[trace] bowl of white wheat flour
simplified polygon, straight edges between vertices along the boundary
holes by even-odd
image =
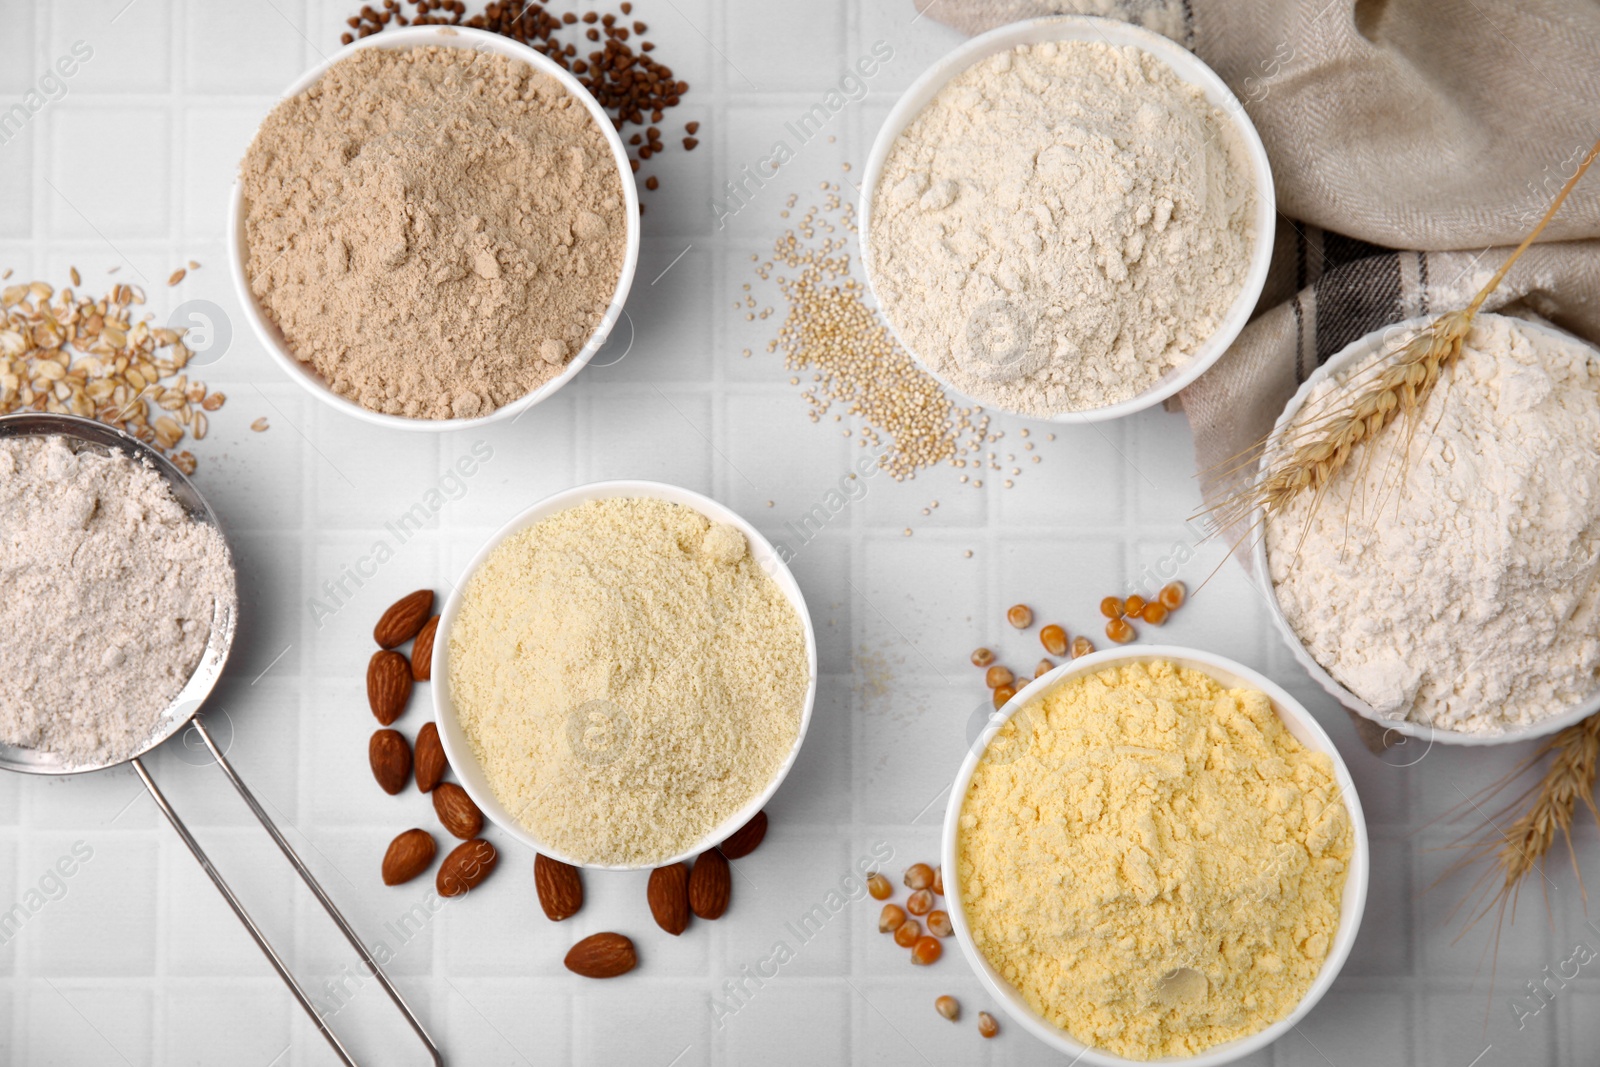
[[[1465,745],[1511,742],[1552,734],[1600,710],[1600,422],[1600,350],[1552,326],[1517,318],[1479,313],[1457,362],[1446,369],[1413,423],[1403,415],[1357,450],[1320,493],[1303,492],[1265,521],[1252,555],[1274,622],[1292,653],[1322,687],[1347,707],[1403,737]],[[1279,431],[1327,417],[1383,361],[1431,321],[1418,317],[1363,337],[1326,361],[1304,382],[1277,422]]]
[[[633,281],[640,245],[638,192],[624,145],[603,108],[575,77],[527,46],[494,33],[455,27],[409,27],[355,41],[297,79],[263,121],[234,181],[228,225],[230,269],[244,313],[263,346],[288,376],[325,404],[369,423],[409,430],[448,431],[516,418],[569,383],[607,341]]]
[[[644,870],[678,862],[719,844],[763,809],[794,764],[810,722],[817,686],[816,639],[802,593],[778,552],[748,521],[715,501],[680,487],[645,481],[612,481],[581,486],[550,496],[509,521],[472,559],[441,613],[432,659],[435,717],[446,754],[463,786],[489,819],[543,855],[594,869]]]
[[[1165,37],[1121,21],[1064,15],[1011,24],[971,39],[931,67],[901,97],[878,133],[865,169],[860,210],[862,258],[874,297],[900,344],[945,387],[991,408],[1056,422],[1112,419],[1156,405],[1196,379],[1218,359],[1247,322],[1265,282],[1274,232],[1275,196],[1265,151],[1241,104],[1217,75],[1187,50]]]

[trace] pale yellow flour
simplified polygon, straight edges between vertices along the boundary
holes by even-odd
[[[600,864],[651,864],[689,849],[768,785],[794,747],[811,677],[806,642],[798,612],[752,557],[743,534],[684,506],[651,499],[618,498],[588,502],[559,513],[502,542],[468,581],[461,610],[448,635],[450,681],[456,712],[497,798],[534,834],[573,860]]]
[[[1290,1013],[1313,983],[1333,940],[1354,836],[1329,757],[1308,751],[1285,729],[1264,693],[1226,688],[1206,675],[1164,661],[1110,668],[1065,684],[1022,710],[1002,729],[980,762],[961,810],[957,868],[969,923],[978,949],[1038,1012],[1080,1041],[1131,1059],[1193,1055],[1213,1045],[1257,1032]]]

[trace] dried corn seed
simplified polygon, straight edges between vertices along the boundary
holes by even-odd
[[[880,933],[892,933],[905,923],[907,916],[903,909],[898,905],[890,903],[885,904],[880,914],[879,927]]]
[[[989,667],[994,661],[994,653],[989,649],[985,647],[979,647],[973,651],[970,658],[973,665],[982,668]]]
[[[904,884],[909,888],[915,891],[928,889],[933,883],[934,873],[932,867],[924,863],[915,863],[906,870],[904,876]]]
[[[943,896],[944,892],[942,876],[942,867],[934,867],[934,880],[931,888],[934,893],[939,896]]]
[[[1091,639],[1084,635],[1080,635],[1073,640],[1072,651],[1073,658],[1079,658],[1083,656],[1091,654],[1095,651],[1095,647]]]
[[[867,879],[867,886],[869,893],[874,899],[883,900],[888,898],[893,892],[892,886],[886,877],[880,873],[874,873]]]
[[[940,1015],[948,1020],[954,1021],[958,1018],[960,1009],[958,1001],[954,997],[947,995],[942,995],[935,999],[935,1009]]]
[[[1102,599],[1100,603],[1100,612],[1109,619],[1116,619],[1121,618],[1124,612],[1123,601],[1119,597],[1109,596]]]
[[[941,942],[933,936],[922,936],[916,940],[912,947],[911,962],[915,965],[930,965],[940,959],[943,951]]]
[[[1108,639],[1119,644],[1124,644],[1133,640],[1136,634],[1132,626],[1123,617],[1108,621],[1105,630]]]
[[[1136,618],[1140,616],[1147,601],[1138,594],[1128,596],[1124,602],[1124,614],[1128,617]]]
[[[926,920],[929,933],[940,938],[946,938],[953,935],[953,926],[947,911],[936,909],[929,912]]]
[[[1011,606],[1006,613],[1006,619],[1012,626],[1018,629],[1026,629],[1033,622],[1033,613],[1029,607],[1021,603]]]
[[[933,901],[933,896],[930,890],[925,888],[917,890],[909,895],[905,907],[909,914],[915,916],[924,916],[932,909]]]
[[[1047,658],[1042,658],[1036,666],[1033,676],[1036,680],[1055,668],[1055,663],[1051,660]]]
[[[1175,610],[1185,602],[1186,596],[1186,588],[1183,582],[1176,581],[1168,584],[1161,589],[1159,596],[1160,603],[1170,611]]]
[[[998,709],[1002,707],[1015,695],[1016,691],[1012,685],[1007,684],[995,687],[992,694],[992,699],[994,707]]]
[[[1013,672],[1008,668],[998,664],[988,668],[985,674],[985,682],[990,689],[994,689],[1011,684],[1014,680]]]
[[[898,946],[909,948],[921,937],[921,925],[916,919],[908,919],[897,928],[894,933],[894,940]]]
[[[1168,609],[1158,601],[1153,601],[1146,604],[1141,614],[1142,619],[1151,625],[1160,626],[1166,621],[1169,613]]]
[[[1053,655],[1060,656],[1066,654],[1068,647],[1068,635],[1064,628],[1056,624],[1050,624],[1043,627],[1040,632],[1040,640],[1045,649]]]
[[[1000,1030],[998,1024],[994,1017],[986,1012],[980,1012],[978,1018],[978,1031],[983,1038],[994,1038]]]

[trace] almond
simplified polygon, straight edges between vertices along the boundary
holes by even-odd
[[[415,744],[415,778],[418,789],[425,793],[431,792],[439,783],[448,767],[447,759],[440,740],[436,723],[428,722],[419,730]]]
[[[380,650],[370,659],[367,674],[367,689],[370,708],[380,723],[387,726],[397,720],[407,707],[413,685],[409,664],[401,653]]]
[[[439,620],[438,615],[428,619],[416,636],[410,659],[414,681],[429,681],[431,677],[431,662],[434,640]]]
[[[763,842],[768,826],[768,819],[764,811],[757,813],[752,819],[722,843],[719,850],[728,861],[740,859],[752,853]]]
[[[436,843],[428,832],[419,828],[413,828],[400,834],[389,845],[382,863],[382,877],[385,885],[392,886],[403,884],[423,873],[431,864],[436,853]]]
[[[614,977],[631,971],[637,965],[637,955],[633,942],[624,935],[607,932],[592,935],[580,941],[569,950],[564,961],[566,967],[580,976],[599,979]]]
[[[428,618],[433,605],[434,595],[432,590],[424,589],[413,592],[402,598],[387,609],[374,628],[373,637],[382,649],[392,649],[417,635]]]
[[[647,889],[647,899],[651,912],[657,923],[663,930],[675,936],[680,935],[687,927],[690,915],[689,898],[689,886],[690,876],[688,867],[681,862],[655,869],[650,876]]]
[[[552,921],[559,922],[577,913],[583,904],[584,894],[580,872],[576,867],[541,854],[536,854],[534,871],[535,883],[538,899],[545,914]]]
[[[404,735],[394,729],[382,729],[373,733],[369,743],[369,760],[375,779],[387,794],[395,795],[403,791],[412,769],[412,752]]]
[[[438,784],[432,791],[433,802],[436,814],[444,828],[454,836],[463,840],[475,838],[482,829],[483,818],[480,810],[461,786],[448,782]]]
[[[458,846],[445,857],[436,876],[436,889],[441,896],[450,897],[461,896],[478,887],[492,872],[498,862],[498,855],[492,843],[480,838],[465,842]]]
[[[709,849],[697,858],[688,880],[688,902],[693,913],[702,919],[715,920],[724,914],[729,904],[731,891],[731,877],[728,861],[717,849]]]

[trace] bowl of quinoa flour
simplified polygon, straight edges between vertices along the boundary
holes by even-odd
[[[862,256],[874,296],[901,343],[942,384],[987,406],[1036,418],[1107,419],[1142,410],[1176,393],[1214,363],[1243,327],[1263,287],[1271,251],[1275,198],[1265,151],[1237,100],[1210,69],[1174,42],[1136,26],[1093,17],[1069,16],[1015,23],[971,39],[919,78],[890,113],[873,146],[862,187]]]
[[[624,146],[603,109],[573,76],[530,48],[498,34],[446,27],[410,27],[359,40],[298,80],[263,122],[240,166],[229,229],[234,282],[256,334],[287,373],[322,401],[364,420],[398,428],[444,430],[517,416],[567,383],[606,341],[632,282],[639,247],[637,191]]]
[[[208,691],[232,638],[236,601],[234,571],[227,545],[204,504],[177,472],[123,450],[140,446],[111,429],[77,418],[28,414],[0,419],[0,583],[6,590],[0,609],[0,765],[42,773],[67,773],[117,764],[153,746],[187,722]]]
[[[1600,405],[1600,350],[1550,326],[1505,316],[1479,313],[1458,361],[1444,372],[1412,428],[1402,417],[1361,448],[1318,495],[1306,492],[1269,518],[1255,549],[1255,573],[1270,576],[1274,619],[1294,655],[1328,692],[1359,713],[1402,734],[1462,744],[1497,743],[1551,734],[1600,710]],[[1301,425],[1334,409],[1344,386],[1429,323],[1423,317],[1365,336],[1326,362],[1304,383],[1279,420],[1279,428]]]

